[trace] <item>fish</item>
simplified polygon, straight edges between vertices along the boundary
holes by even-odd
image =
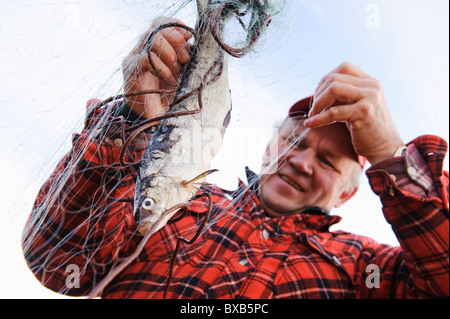
[[[191,54],[191,58],[186,66],[174,97],[175,101],[202,87],[201,97],[196,94],[170,107],[167,114],[193,111],[192,115],[175,116],[161,121],[158,128],[150,140],[142,159],[136,183],[134,201],[134,219],[138,226],[137,231],[144,236],[149,230],[161,217],[166,210],[182,203],[187,203],[199,190],[206,178],[207,173],[210,169],[212,160],[220,149],[225,131],[228,125],[231,112],[231,101],[228,76],[228,58],[210,32],[208,19],[211,6],[209,0],[197,0],[199,18],[195,30],[198,36],[195,40]],[[204,83],[209,73],[214,72],[214,65],[218,66],[215,82],[208,85]],[[164,220],[159,226],[164,227]],[[200,110],[197,114],[193,112]]]
[[[198,18],[194,32],[196,37],[191,54],[191,59],[186,66],[175,94],[174,101],[166,114],[150,119],[160,124],[149,142],[142,158],[136,180],[133,215],[137,226],[136,231],[143,236],[136,250],[110,271],[106,277],[90,291],[89,298],[95,298],[127,267],[139,256],[151,236],[164,226],[175,213],[188,205],[189,200],[205,196],[209,198],[208,211],[212,209],[211,194],[197,194],[208,175],[218,171],[211,168],[211,163],[221,147],[225,132],[230,122],[232,107],[228,76],[228,56],[241,57],[255,43],[264,27],[270,23],[270,17],[266,12],[268,0],[235,0],[231,1],[197,0]],[[227,20],[234,14],[241,16],[255,8],[259,11],[258,15],[253,13],[248,27],[247,47],[236,49],[228,46],[222,42],[220,33]],[[173,265],[182,241],[189,244],[195,241],[207,221],[206,216],[196,235],[190,240],[179,237],[172,259],[164,297],[171,282]]]
[[[191,52],[191,58],[183,72],[172,103],[167,113],[172,116],[161,121],[158,128],[150,140],[141,161],[134,194],[134,216],[138,232],[144,235],[152,228],[154,232],[163,227],[166,223],[178,210],[173,210],[170,214],[164,213],[173,208],[185,204],[200,190],[208,175],[217,170],[211,169],[211,163],[221,147],[226,130],[230,122],[232,106],[228,74],[228,56],[220,42],[222,27],[211,30],[210,16],[216,8],[221,7],[220,14],[214,15],[215,22],[223,25],[239,10],[250,8],[253,1],[244,0],[236,1],[197,0],[198,16],[195,28],[195,40]],[[157,223],[157,230],[151,227]]]

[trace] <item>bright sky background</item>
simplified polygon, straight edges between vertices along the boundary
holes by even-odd
[[[312,93],[321,77],[345,61],[353,63],[381,81],[394,121],[406,143],[422,134],[434,134],[449,140],[449,1],[443,0],[286,0],[286,8],[275,18],[271,27],[253,53],[239,61],[233,60],[230,71],[233,106],[233,121],[220,155],[213,165],[222,170],[210,179],[226,188],[235,189],[238,177],[244,178],[244,165],[258,171],[262,154],[273,126],[285,116],[290,105],[297,100]],[[70,148],[71,133],[81,130],[86,100],[93,97],[106,98],[120,92],[121,83],[120,62],[155,15],[161,15],[167,7],[172,14],[178,6],[189,1],[113,0],[66,1],[58,0],[26,0],[20,1],[3,1],[0,5],[0,106],[1,110],[0,127],[1,200],[3,204],[0,213],[0,298],[57,298],[61,297],[41,287],[26,267],[20,249],[21,232],[37,192],[58,161]],[[372,193],[364,175],[361,189],[351,201],[335,213],[343,217],[343,221],[335,228],[369,236],[381,242],[396,245],[396,238],[382,216],[378,198]],[[176,15],[193,25],[191,5]]]

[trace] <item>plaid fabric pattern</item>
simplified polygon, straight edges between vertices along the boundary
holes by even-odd
[[[413,156],[415,160],[394,159],[373,167],[366,172],[374,192],[382,199],[384,215],[398,237],[402,247],[392,247],[380,244],[369,238],[340,231],[330,232],[329,227],[341,220],[338,216],[305,213],[278,218],[266,217],[256,194],[241,182],[240,191],[228,192],[212,185],[205,185],[201,191],[212,193],[214,205],[208,228],[192,246],[183,245],[177,257],[173,278],[168,291],[168,298],[411,298],[448,297],[449,290],[448,247],[449,232],[448,217],[448,174],[441,169],[447,146],[441,138],[426,136],[412,142],[405,157]],[[30,231],[24,238],[24,254],[30,268],[43,285],[58,292],[78,296],[86,295],[116,264],[131,254],[142,238],[135,233],[132,203],[113,200],[133,196],[134,182],[132,176],[111,171],[104,189],[100,184],[102,176],[110,165],[117,162],[120,151],[111,138],[90,139],[92,128],[101,114],[97,113],[82,133],[74,137],[72,150],[59,164],[38,195],[29,223]],[[169,263],[179,235],[189,239],[193,237],[206,212],[205,197],[191,202],[188,214],[180,220],[169,224],[151,238],[139,258],[123,271],[103,292],[103,298],[162,298],[167,282]],[[80,287],[67,287],[67,267],[72,263],[81,269]],[[399,165],[417,165],[421,165],[417,178],[428,180],[424,184],[399,173]],[[377,267],[380,275],[379,287],[368,285],[372,272],[370,267]],[[144,151],[139,148],[126,161],[138,160]],[[52,194],[57,194],[57,200],[49,202]],[[71,164],[76,164],[73,170],[68,170]]]

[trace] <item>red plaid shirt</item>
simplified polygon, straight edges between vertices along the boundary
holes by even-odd
[[[426,135],[410,143],[405,157],[391,159],[370,168],[367,173],[372,189],[382,200],[384,215],[398,237],[401,247],[392,247],[378,243],[371,239],[341,231],[330,232],[328,227],[340,221],[340,217],[310,212],[279,218],[269,218],[262,209],[256,193],[241,183],[243,191],[228,192],[211,185],[204,186],[202,190],[212,194],[214,204],[208,228],[192,246],[184,245],[177,257],[173,277],[168,292],[168,298],[406,298],[449,296],[449,274],[448,173],[443,171],[443,161],[448,148],[444,140]],[[99,115],[89,119],[82,133],[74,136],[72,150],[59,164],[39,193],[24,236],[24,254],[30,268],[43,285],[55,291],[76,296],[86,295],[111,269],[135,250],[142,237],[136,234],[132,203],[114,200],[134,196],[134,182],[132,176],[107,167],[118,161],[120,150],[115,127],[100,131]],[[151,238],[138,258],[121,273],[103,292],[102,298],[161,298],[167,282],[169,263],[179,235],[189,239],[194,235],[206,211],[205,199],[201,198],[191,202],[188,215],[176,222],[169,224]],[[147,137],[142,136],[125,161],[136,161],[142,156]],[[71,274],[70,264],[79,270],[80,287],[67,284]],[[374,279],[374,269],[379,270],[379,286],[370,285]],[[108,175],[105,188],[100,185],[103,173]],[[109,136],[101,136],[106,130]]]

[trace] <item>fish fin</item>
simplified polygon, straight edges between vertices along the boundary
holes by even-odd
[[[190,184],[194,184],[197,181],[204,178],[213,173],[219,171],[216,169],[213,169],[206,171],[202,173],[196,177],[189,181],[185,181],[181,182],[182,186],[186,186]]]

